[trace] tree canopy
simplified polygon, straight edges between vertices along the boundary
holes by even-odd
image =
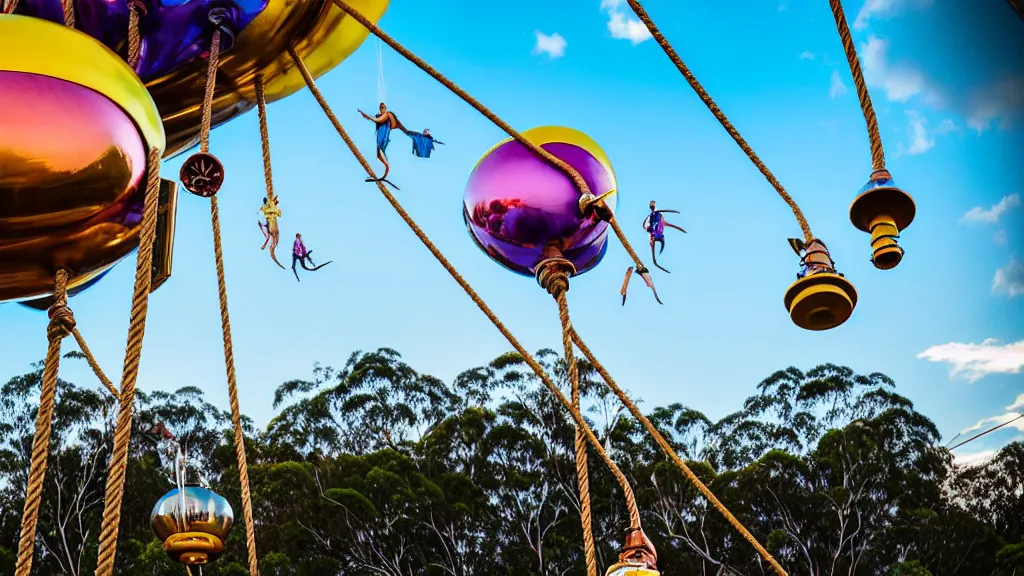
[[[414,370],[392,349],[353,353],[340,369],[317,365],[310,379],[285,382],[274,393],[275,416],[263,431],[244,421],[261,573],[265,576],[379,575],[384,576],[573,576],[585,574],[573,454],[573,422],[515,353],[463,372],[450,383]],[[791,366],[765,378],[735,412],[715,421],[683,403],[651,408],[648,415],[698,475],[792,575],[1024,576],[1024,443],[1009,444],[987,463],[969,468],[955,465],[934,424],[896,391],[896,384],[884,374],[857,374],[847,367],[825,364],[805,372]],[[580,362],[586,416],[603,445],[634,486],[646,531],[657,547],[662,575],[769,575],[770,569],[668,460],[610,394],[590,365]],[[93,572],[117,404],[105,390],[60,380],[33,574],[82,576]],[[201,389],[187,386],[174,392],[138,393],[136,421],[165,423],[188,451],[191,472],[233,503],[237,519],[223,558],[204,569],[207,576],[248,575],[230,415],[207,402]],[[13,574],[42,370],[40,365],[0,387],[0,574]],[[116,570],[122,576],[180,576],[185,570],[169,561],[149,526],[149,510],[174,484],[157,446],[136,434],[131,444]],[[592,452],[590,471],[595,538],[602,567],[614,563],[628,521],[619,486]],[[563,387],[569,387],[563,360],[545,349],[538,356]]]

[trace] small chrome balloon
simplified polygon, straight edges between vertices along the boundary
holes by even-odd
[[[178,488],[171,490],[158,501],[151,512],[151,526],[156,536],[164,542],[165,551],[173,561],[186,565],[203,565],[216,560],[223,553],[225,541],[230,533],[234,520],[232,508],[226,499],[210,490],[192,484],[186,485],[184,499],[180,497]],[[180,512],[184,500],[185,513]]]

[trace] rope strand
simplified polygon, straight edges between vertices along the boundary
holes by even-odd
[[[101,368],[98,363],[87,344],[84,338],[78,329],[74,328],[71,332],[89,365],[105,388],[117,399],[120,395],[117,390]]]
[[[796,202],[788,193],[742,137],[678,55],[667,40],[661,33],[637,0],[626,0],[638,18],[647,28],[653,37],[703,102],[758,169],[765,177],[792,211],[807,243],[812,242],[814,238],[810,226]]]
[[[129,0],[128,4],[129,8],[128,48],[128,54],[127,63],[134,71],[137,67],[141,53],[140,16],[147,10],[141,0]]]
[[[267,199],[273,199],[274,194],[269,136],[266,108],[265,93],[262,74],[257,73],[255,80],[255,92],[257,101],[263,163],[265,180],[267,195]]]
[[[0,3],[1,6],[6,1],[6,7],[4,11],[5,14],[13,14],[17,8],[19,4],[20,0],[2,0]]]
[[[830,0],[830,5],[836,22],[837,28],[850,69],[858,98],[867,127],[871,150],[873,170],[885,170],[885,156],[876,115],[871,100],[866,84],[850,29],[840,0]]]
[[[75,327],[75,319],[67,303],[67,285],[69,273],[61,268],[56,274],[53,297],[54,301],[49,310],[50,320],[47,327],[48,346],[40,390],[40,401],[38,410],[22,519],[15,576],[29,576],[33,561],[39,510],[48,463],[48,455],[59,370],[61,345],[62,341]]]
[[[150,148],[147,167],[149,171],[142,218],[134,288],[119,399],[119,408],[106,486],[102,524],[99,542],[96,576],[112,576],[114,567],[130,441],[136,386],[143,344],[152,278],[152,259],[156,230],[160,180],[159,171],[161,155],[157,148]]]
[[[224,267],[218,201],[214,195],[210,200],[211,220],[221,322],[226,374],[232,420],[234,443],[239,476],[243,513],[245,523],[249,570],[250,576],[259,576],[258,560],[255,542],[255,532],[244,435],[242,426],[237,387]],[[215,30],[212,37],[204,97],[200,138],[200,150],[204,153],[209,153],[209,139],[211,127],[211,113],[221,41],[220,30]],[[269,175],[269,149],[265,148],[265,169]],[[265,127],[261,121],[261,133]],[[262,96],[262,81],[259,87]]]
[[[75,13],[75,9],[74,0],[61,0],[63,11],[64,25],[70,28],[76,28]]]
[[[514,336],[467,281],[461,275],[424,232],[391,192],[382,183],[377,182],[378,188],[391,206],[428,250],[519,354],[560,404],[569,412],[575,423],[584,433],[587,439],[623,488],[630,511],[631,528],[640,528],[640,517],[635,505],[633,492],[623,473],[607,454],[603,446],[579,412],[553,382],[539,363]],[[288,50],[311,92],[340,136],[369,177],[376,179],[376,174],[333,112],[315,83],[306,65],[292,49]]]
[[[666,439],[630,399],[626,393],[617,385],[612,377],[574,330],[573,338],[576,345],[587,359],[595,368],[613,392],[630,412],[644,427],[655,441],[670,458],[673,462],[705,497],[726,519],[757,551],[772,567],[779,576],[789,576],[773,557],[728,509],[723,505],[711,491],[692,471],[678,455]]]
[[[571,403],[574,410],[580,411],[581,397],[579,371],[573,348],[572,333],[573,329],[569,313],[566,295],[568,289],[569,273],[565,270],[558,267],[559,263],[550,263],[548,270],[541,271],[545,276],[538,276],[546,289],[556,299],[562,331],[563,347],[571,389]],[[586,438],[577,424],[574,437],[575,459],[586,567],[588,576],[597,576],[597,563],[592,524],[592,510],[590,492]]]

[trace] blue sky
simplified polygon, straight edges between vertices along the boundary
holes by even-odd
[[[635,282],[627,306],[619,307],[618,289],[629,258],[615,242],[601,266],[573,281],[570,300],[578,330],[617,378],[648,406],[680,401],[717,418],[737,409],[761,379],[776,369],[830,362],[888,375],[947,436],[1024,412],[1024,242],[1022,221],[1024,69],[1006,55],[1024,52],[1020,23],[1002,0],[971,3],[955,0],[871,0],[846,4],[876,106],[891,173],[918,202],[918,217],[901,239],[907,257],[896,271],[879,272],[870,265],[868,237],[849,224],[847,207],[871,171],[867,134],[827,3],[815,0],[750,3],[647,1],[645,7],[706,88],[799,204],[861,296],[858,308],[846,325],[826,333],[804,332],[791,324],[781,300],[798,267],[785,238],[800,235],[792,215],[629,12],[624,2],[523,0],[512,10],[481,7],[468,12],[460,0],[438,0],[396,4],[380,22],[393,36],[520,129],[557,123],[582,130],[599,142],[611,159],[619,179],[619,217],[641,255],[648,253],[642,223],[649,199],[683,213],[670,218],[690,233],[670,235],[662,262],[673,274],[654,273],[664,308]],[[393,346],[414,368],[447,379],[510,348],[372,187],[307,90],[268,107],[276,188],[281,197],[282,261],[295,231],[329,267],[298,282],[269,261],[256,226],[263,187],[256,113],[250,113],[213,131],[212,150],[226,164],[227,182],[219,194],[231,315],[242,410],[263,426],[272,415],[272,390],[287,379],[308,377],[315,362],[342,364],[351,351]],[[532,280],[506,272],[476,249],[463,228],[460,204],[469,169],[505,135],[456,97],[385,47],[382,64],[388,103],[410,128],[428,128],[445,143],[429,161],[412,157],[400,136],[391,153],[398,198],[529,349],[560,348],[556,307]],[[227,406],[208,203],[186,194],[180,198],[173,278],[152,296],[139,386],[148,390],[200,386],[214,402]],[[134,267],[130,258],[72,304],[81,329],[106,371],[117,377],[122,360]],[[355,112],[376,106],[377,46],[372,40],[318,83],[366,155],[373,156],[372,126]],[[20,374],[45,354],[45,314],[6,304],[0,307],[0,374]],[[1024,433],[1023,420],[962,449],[964,459],[979,458]],[[62,374],[82,385],[95,382],[84,363],[67,363]],[[175,177],[183,157],[166,162],[163,175]]]

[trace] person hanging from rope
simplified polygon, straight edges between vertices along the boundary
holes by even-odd
[[[397,189],[399,188],[386,179],[390,169],[386,154],[386,149],[390,141],[390,135],[392,130],[396,128],[408,133],[395,114],[389,110],[384,102],[379,103],[379,114],[376,116],[371,116],[360,110],[358,110],[363,117],[375,123],[377,158],[384,165],[384,173],[377,179],[367,177],[366,182],[384,182]]]
[[[258,222],[259,227],[265,238],[265,241],[261,247],[261,251],[265,249],[269,246],[269,252],[272,259],[281,269],[285,268],[276,257],[276,248],[279,242],[279,236],[280,232],[277,220],[283,215],[279,207],[279,197],[275,195],[270,197],[264,197],[260,211],[266,220],[265,224],[262,222]]]
[[[312,251],[307,249],[304,244],[300,233],[296,233],[296,237],[293,245],[292,264],[291,268],[295,276],[297,281],[300,281],[296,268],[297,263],[305,270],[310,271],[316,271],[333,262],[329,261],[323,264],[316,265],[311,258]],[[314,267],[313,268],[307,267],[307,262]]]
[[[444,145],[444,143],[433,138],[428,127],[422,132],[404,131],[412,140],[412,152],[415,156],[423,158],[430,158],[430,154],[434,149],[435,145]]]
[[[655,249],[655,243],[660,243],[660,248],[658,255],[664,251],[665,245],[664,230],[666,226],[673,228],[685,233],[687,232],[682,228],[666,221],[663,215],[665,213],[674,213],[679,214],[680,212],[676,210],[660,210],[656,209],[656,202],[652,199],[649,204],[651,212],[645,219],[643,223],[644,230],[648,232],[650,236],[650,244],[652,255],[652,259],[655,266],[669,274],[671,272],[657,263]]]

